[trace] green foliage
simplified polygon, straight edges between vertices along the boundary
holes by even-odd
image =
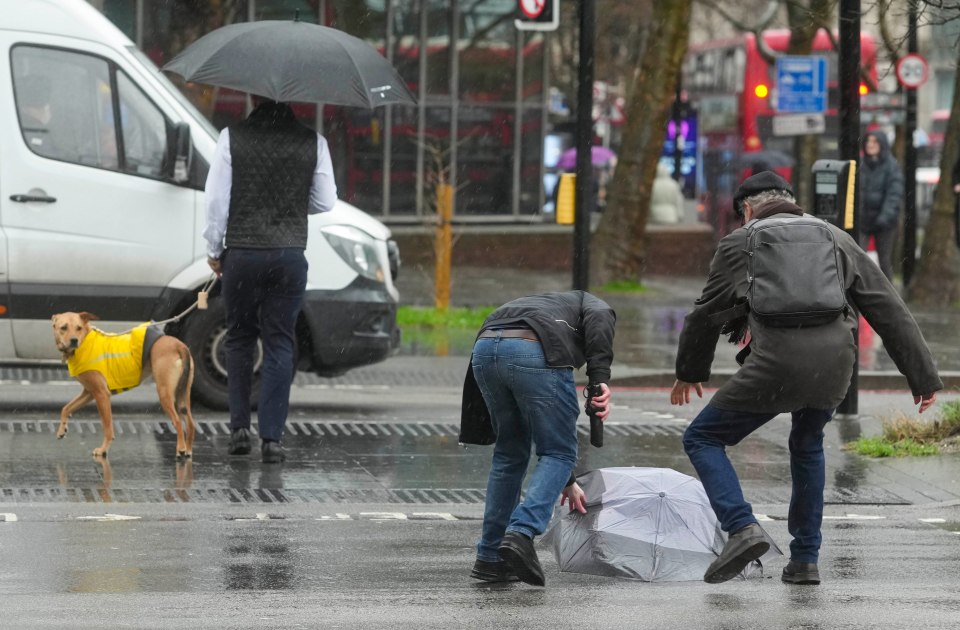
[[[911,456],[935,455],[940,453],[940,444],[960,434],[960,401],[951,401],[940,406],[936,417],[930,421],[924,421],[901,414],[882,422],[882,435],[878,437],[863,437],[848,445],[850,449],[860,454],[872,457]]]
[[[613,293],[626,293],[641,294],[647,292],[647,287],[636,281],[630,280],[615,280],[607,283],[598,288],[598,292]]]
[[[398,310],[397,319],[399,327],[419,326],[433,328],[464,328],[474,330],[478,329],[486,318],[496,307],[488,306],[469,308],[451,308],[443,310],[430,307],[401,306]]]
[[[893,442],[881,437],[866,438],[862,437],[848,445],[849,449],[861,455],[878,458],[885,457],[918,456],[939,455],[939,447],[935,444],[924,444],[911,439],[906,439]]]

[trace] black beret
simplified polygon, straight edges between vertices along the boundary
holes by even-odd
[[[763,171],[745,179],[738,188],[733,198],[734,208],[738,207],[743,200],[749,197],[765,191],[774,190],[781,190],[793,195],[793,191],[790,185],[783,177],[772,171]]]

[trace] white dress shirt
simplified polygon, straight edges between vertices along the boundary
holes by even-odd
[[[229,129],[224,128],[221,132],[205,186],[206,210],[206,225],[203,235],[208,244],[208,257],[216,259],[220,258],[225,248],[224,243],[230,206],[232,182],[232,165],[230,148]],[[332,210],[337,199],[337,190],[332,167],[332,161],[327,143],[324,137],[317,133],[317,160],[310,191],[308,213],[313,214]]]

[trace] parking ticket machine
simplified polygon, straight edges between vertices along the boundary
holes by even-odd
[[[810,213],[843,229],[849,231],[854,229],[854,192],[856,169],[856,161],[823,159],[815,161],[812,168],[813,190],[813,207]]]

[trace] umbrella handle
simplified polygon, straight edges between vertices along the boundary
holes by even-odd
[[[594,413],[595,408],[588,402],[587,408],[590,422],[590,443],[596,447],[603,447],[603,421]],[[587,397],[590,399],[602,395],[603,391],[599,384],[587,386]]]

